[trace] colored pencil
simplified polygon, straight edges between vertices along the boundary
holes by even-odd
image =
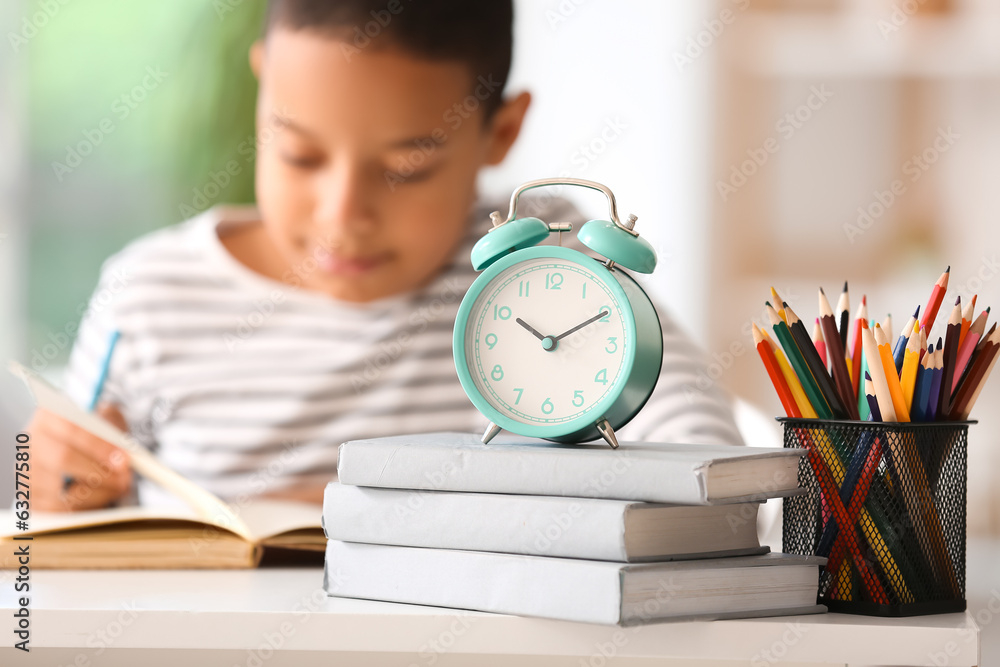
[[[865,394],[863,382],[861,386],[857,403],[860,421],[868,421],[870,413],[870,407]],[[859,353],[862,359],[860,370],[862,377],[869,374],[867,360],[862,349]],[[859,333],[859,338],[861,337]]]
[[[941,389],[939,397],[938,414],[943,417],[949,413],[954,374],[957,358],[959,335],[960,335],[962,311],[960,297],[958,297],[949,317],[946,332],[943,360],[943,373]]]
[[[851,355],[852,365],[852,380],[855,396],[859,398],[863,393],[862,375],[861,364],[863,355],[862,338],[861,333],[862,323],[868,321],[867,304],[867,300],[866,295],[863,295],[855,316]]]
[[[866,325],[862,328],[863,344],[866,358],[868,362],[868,377],[871,378],[882,421],[895,422],[897,418],[886,375],[886,370],[880,355],[873,331]]]
[[[753,323],[752,332],[754,341],[759,355],[764,364],[773,385],[786,412],[786,416],[800,418],[802,414],[796,404],[776,358],[768,342],[764,340],[762,333],[757,324]]]
[[[973,405],[980,392],[985,381],[996,362],[1000,345],[1000,332],[994,331],[989,337],[955,396],[949,416],[952,419],[967,419]]]
[[[768,317],[776,336],[800,380],[812,406],[819,417],[825,419],[833,419],[833,414],[800,350],[792,337],[788,326],[773,307],[768,303],[765,308]],[[815,349],[810,345],[806,347],[815,353]]]
[[[960,349],[975,317],[975,309],[978,295],[973,295],[973,297],[963,310],[962,317],[962,323],[959,341],[959,347]]]
[[[113,353],[120,336],[119,330],[114,330],[111,334],[107,350],[100,366],[99,375],[97,382],[94,388],[88,408],[88,412],[95,412],[106,381]]]
[[[865,388],[864,392],[868,403],[870,407],[870,420],[881,422],[882,420],[881,414],[870,373],[866,372],[865,377]]]
[[[783,303],[790,332],[810,370],[835,419],[847,419],[849,414],[845,409],[833,383],[832,379],[823,362],[820,358],[801,320],[787,303]]]
[[[782,349],[773,341],[764,329],[759,328],[765,340],[771,348],[778,362],[780,368],[797,406],[803,418],[816,418],[817,414],[805,393],[801,382],[790,365]]]
[[[856,406],[855,398],[846,364],[842,361],[846,356],[837,330],[836,319],[824,291],[820,287],[818,296],[820,318],[817,319],[817,324],[821,326],[826,335],[826,343],[831,361],[831,370],[836,389],[850,419],[858,420],[860,416]]]
[[[893,350],[893,358],[896,366],[897,374],[901,373],[907,344],[912,333],[919,314],[919,305],[917,309],[904,326]]]
[[[912,411],[913,396],[915,391],[917,370],[919,366],[919,335],[917,329],[919,325],[914,317],[913,325],[914,331],[912,331],[906,346],[902,367],[899,378],[905,404],[908,412]]]
[[[919,363],[912,402],[911,417],[911,421],[916,421],[921,422],[926,421],[926,402],[930,387],[930,383],[932,379],[930,367],[931,356],[926,353]]]
[[[939,278],[932,290],[929,300],[924,310],[923,318],[920,325],[925,328],[930,332],[932,328],[947,289],[950,276],[950,267],[949,265]]]
[[[827,351],[827,344],[824,337],[819,318],[816,318],[814,324],[812,336],[817,353],[826,367],[828,358]]]
[[[781,320],[787,323],[786,313],[783,306],[784,301],[778,294],[773,286],[770,289],[772,300],[779,316],[780,316]]]
[[[893,325],[892,314],[888,313],[886,317],[881,324],[881,328],[886,335],[887,340],[892,340]],[[874,325],[872,325],[872,329],[874,330]]]
[[[938,415],[939,397],[941,390],[941,379],[943,375],[943,343],[940,336],[934,351],[932,383],[928,397],[926,412],[927,421],[934,421]]]
[[[960,344],[956,362],[952,391],[954,392],[966,370],[973,353],[979,342],[982,338],[990,308],[986,308],[976,319],[971,325],[964,339]]]
[[[850,313],[850,302],[848,286],[848,281],[845,280],[842,292],[839,298],[837,308],[839,320],[839,332],[841,339],[841,345],[845,352],[848,348],[848,333]]]
[[[891,346],[887,337],[880,325],[876,325],[873,335],[884,370],[892,404],[896,417],[894,421],[905,422],[910,421],[909,414],[903,395],[899,378],[895,370],[895,365],[891,355]]]

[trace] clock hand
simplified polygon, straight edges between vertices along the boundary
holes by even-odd
[[[595,316],[559,335],[554,337],[554,341],[558,341],[567,336],[600,319],[610,314],[610,311],[601,311]]]
[[[546,337],[544,336],[520,318],[516,318],[516,322],[530,332],[536,337],[541,340],[542,340]]]

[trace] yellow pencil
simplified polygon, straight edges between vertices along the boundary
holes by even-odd
[[[787,324],[787,319],[785,311],[783,307],[782,308],[783,301],[776,291],[773,286],[770,289],[770,290],[775,308],[781,320]]]
[[[908,413],[912,411],[912,404],[917,372],[920,356],[920,348],[919,323],[915,322],[913,332],[910,336],[904,352],[904,359],[900,375],[900,384],[906,408]]]
[[[783,376],[788,384],[794,400],[804,418],[817,418],[817,414],[811,403],[806,395],[801,383],[797,376],[791,367],[781,348],[775,343],[771,339],[767,332],[761,329],[764,339],[772,348],[776,357]]]
[[[877,346],[878,354],[883,366],[893,408],[896,414],[896,419],[892,421],[906,422],[910,421],[909,413],[897,373],[889,340],[879,324],[876,324],[873,336]]]

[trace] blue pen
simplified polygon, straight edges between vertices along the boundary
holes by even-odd
[[[120,332],[116,330],[112,332],[109,344],[108,349],[103,361],[97,383],[95,387],[93,395],[88,408],[88,412],[94,412],[96,408],[104,387],[114,349],[120,336]]]

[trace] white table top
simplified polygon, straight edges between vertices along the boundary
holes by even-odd
[[[116,571],[35,570],[31,572],[31,651],[63,648],[59,662],[33,664],[65,664],[79,655],[106,658],[118,651],[134,656],[134,651],[167,648],[200,651],[230,651],[222,664],[232,664],[230,655],[243,655],[238,664],[247,664],[249,652],[268,643],[288,655],[300,651],[323,651],[329,665],[331,653],[395,656],[394,665],[454,664],[436,657],[464,658],[456,664],[469,664],[490,657],[573,658],[568,664],[605,664],[602,653],[624,658],[673,657],[682,665],[696,659],[715,659],[713,664],[936,665],[944,655],[949,666],[978,665],[979,630],[970,613],[891,619],[835,614],[708,622],[663,623],[635,628],[620,628],[408,605],[330,598],[323,593],[321,567],[244,570]],[[12,570],[0,572],[0,615],[11,623],[10,609],[16,605]],[[7,638],[0,649],[0,664],[32,664],[24,654],[11,648],[10,630],[3,628]],[[86,664],[125,664],[89,660]]]

